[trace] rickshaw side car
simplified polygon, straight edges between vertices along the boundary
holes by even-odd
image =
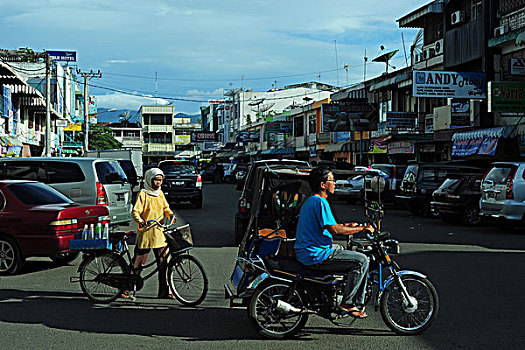
[[[226,297],[230,299],[231,305],[234,305],[234,300],[238,298],[248,300],[253,290],[250,290],[250,286],[262,270],[253,269],[251,264],[246,264],[246,260],[262,260],[267,255],[275,255],[294,256],[293,246],[295,242],[295,232],[301,204],[312,194],[308,182],[309,169],[274,169],[270,167],[263,167],[256,170],[250,206],[250,216],[247,228],[240,243],[237,260],[231,279],[231,289],[229,283],[225,284]]]

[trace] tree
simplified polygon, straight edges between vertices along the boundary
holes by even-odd
[[[117,149],[119,149],[122,147],[122,143],[116,140],[112,133],[112,131],[109,127],[97,124],[91,124],[89,130],[89,149],[92,150]]]

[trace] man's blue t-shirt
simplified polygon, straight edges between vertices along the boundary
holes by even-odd
[[[296,234],[296,241],[295,245],[296,257],[303,265],[311,265],[319,263],[328,258],[333,252],[332,246],[333,240],[332,235],[323,227],[327,225],[337,225],[336,221],[332,214],[330,207],[327,200],[319,196],[313,195],[304,202],[301,208]]]

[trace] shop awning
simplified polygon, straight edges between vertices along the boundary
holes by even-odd
[[[324,148],[323,152],[340,152],[347,141],[343,142],[337,142],[339,143],[330,144]]]
[[[370,91],[374,91],[385,87],[405,81],[409,79],[411,75],[407,74],[401,74],[391,78],[372,85],[370,87]]]
[[[508,136],[507,131],[507,127],[503,126],[499,127],[483,129],[473,130],[465,132],[454,133],[452,137],[452,141],[458,141],[480,139],[486,138],[497,139],[502,137],[506,138]]]

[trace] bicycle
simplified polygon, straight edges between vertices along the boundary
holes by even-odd
[[[109,303],[114,301],[126,291],[132,291],[134,300],[135,293],[143,288],[144,282],[158,272],[162,264],[167,265],[167,273],[168,283],[176,299],[183,305],[192,306],[199,305],[205,299],[208,289],[208,278],[203,266],[195,257],[188,253],[193,247],[189,225],[172,229],[168,228],[174,223],[174,219],[167,225],[163,225],[156,220],[148,220],[146,228],[151,228],[153,224],[162,227],[168,244],[161,253],[160,257],[167,256],[160,259],[156,257],[154,261],[138,268],[133,268],[133,262],[128,245],[128,241],[135,236],[135,231],[125,232],[121,231],[110,233],[110,241],[115,242],[113,251],[103,250],[85,251],[83,260],[78,269],[79,278],[71,277],[70,282],[80,282],[81,289],[88,299],[96,303]],[[142,271],[149,268],[157,262],[157,267],[144,277],[140,276]]]

